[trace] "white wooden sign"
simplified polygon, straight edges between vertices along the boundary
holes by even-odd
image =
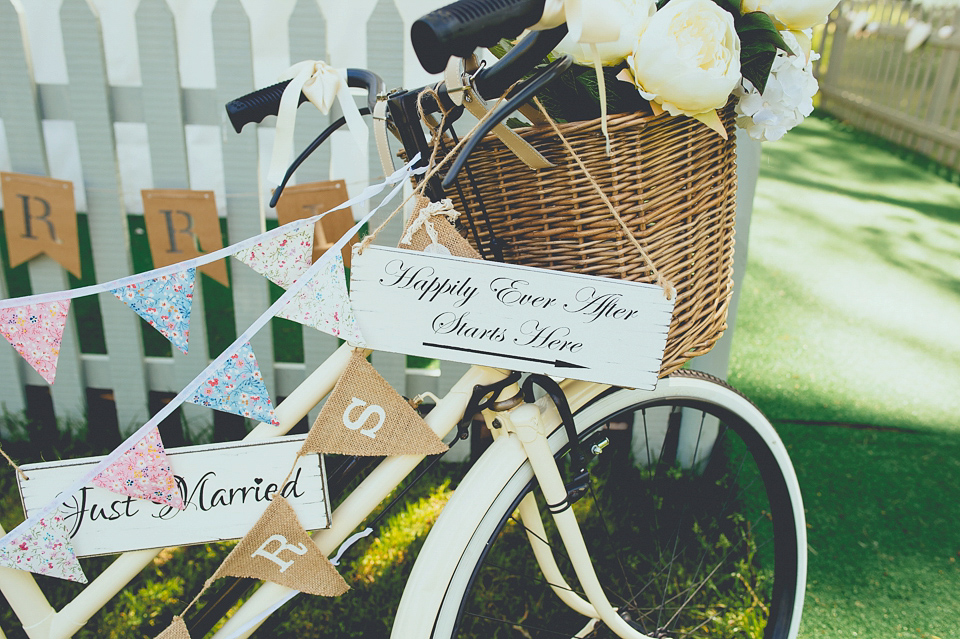
[[[660,286],[391,248],[371,246],[355,257],[351,273],[351,299],[365,342],[373,349],[544,374],[627,387],[650,389],[655,387],[673,309]]]
[[[117,494],[99,487],[87,486],[63,503],[73,545],[78,556],[88,556],[142,549],[194,544],[241,538],[252,528],[274,496],[281,495],[288,500],[306,531],[329,527],[330,515],[322,456],[315,454],[302,456],[288,481],[284,481],[306,436],[297,435],[256,442],[238,442],[185,447],[166,451],[186,506],[185,510]],[[45,506],[67,486],[92,468],[100,457],[22,465],[29,479],[20,481],[21,499],[28,516]]]

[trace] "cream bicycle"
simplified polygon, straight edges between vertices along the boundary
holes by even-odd
[[[393,627],[393,637],[589,637],[660,638],[744,636],[792,639],[798,632],[806,574],[805,525],[800,491],[790,460],[775,430],[754,405],[720,379],[682,369],[661,379],[653,391],[633,390],[474,366],[426,413],[425,422],[441,438],[456,431],[456,442],[467,438],[474,415],[480,413],[494,440],[467,473],[430,533],[404,589]],[[157,550],[124,553],[61,611],[52,610],[29,573],[0,570],[0,587],[31,637],[69,637],[156,556]],[[313,535],[321,551],[329,557],[365,524],[373,511],[422,463],[424,456],[401,455],[372,461],[349,459],[331,469],[329,481],[333,494],[363,476],[332,513],[331,526]],[[438,13],[456,17],[459,27],[449,39],[453,51],[467,56],[474,48],[517,33],[544,4],[527,0],[488,2],[468,0]],[[353,349],[344,344],[275,410],[280,426],[261,424],[247,436],[254,440],[285,434],[329,393],[346,368]],[[528,73],[566,31],[560,27],[531,38],[499,63],[458,78],[481,95],[498,95]],[[448,94],[440,88],[426,101],[417,92],[392,92],[384,117],[409,152],[432,149],[420,124],[422,115],[443,107]],[[563,70],[562,58],[515,88],[498,114],[484,122],[446,174],[428,184],[434,199],[450,184],[483,134]],[[269,614],[296,592],[265,582],[213,636],[249,637]],[[189,621],[192,637],[203,636],[233,603],[228,594]],[[265,89],[240,116],[240,126],[276,109],[279,93]],[[418,26],[412,34],[428,52],[443,49],[447,42]],[[374,75],[354,71],[350,83],[379,92]],[[317,139],[316,147],[342,122],[336,123]],[[477,232],[477,238],[492,238],[490,228]],[[494,253],[503,247],[488,241]]]

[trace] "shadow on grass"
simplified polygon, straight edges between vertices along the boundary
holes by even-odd
[[[960,637],[960,588],[960,530],[955,523],[960,520],[960,433],[878,431],[806,424],[778,424],[778,429],[793,460],[803,489],[808,526],[809,558],[808,590],[801,639],[845,637],[855,630],[860,639]]]

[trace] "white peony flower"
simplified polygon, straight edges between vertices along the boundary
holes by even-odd
[[[745,0],[745,5],[751,2],[764,5],[762,10],[769,14],[788,28],[794,30],[803,30],[825,22],[828,15],[838,4],[840,0],[762,0],[758,2],[754,0]]]
[[[624,60],[632,51],[639,34],[645,27],[647,22],[656,11],[656,0],[605,0],[606,12],[614,17],[620,28],[619,40],[595,44],[602,64],[608,66],[615,66]],[[569,33],[555,49],[561,53],[571,55],[579,65],[593,66],[593,55],[589,44],[579,42]]]
[[[813,111],[813,97],[819,88],[812,71],[812,62],[820,57],[814,51],[807,61],[802,46],[791,32],[780,32],[783,39],[795,54],[791,56],[778,50],[763,95],[745,78],[735,91],[738,101],[736,106],[737,124],[754,139],[770,141],[780,139],[785,133],[798,124]]]
[[[740,79],[740,42],[735,29],[732,15],[710,0],[672,0],[650,18],[645,29],[640,35],[632,55],[627,59],[634,81],[643,97],[661,104],[671,115],[700,115],[722,107]]]

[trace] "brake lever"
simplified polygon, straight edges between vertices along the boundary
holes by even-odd
[[[441,188],[446,192],[454,183],[458,174],[465,164],[469,156],[485,135],[489,133],[493,128],[504,120],[520,106],[527,102],[541,89],[569,69],[572,64],[573,60],[569,55],[565,55],[552,62],[539,72],[521,84],[507,101],[499,106],[487,119],[483,121],[454,160],[441,184]]]

